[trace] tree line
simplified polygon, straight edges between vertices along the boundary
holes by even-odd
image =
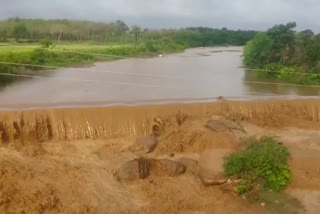
[[[37,41],[45,39],[58,40],[80,41],[85,40],[91,40],[102,41],[114,37],[121,35],[129,30],[128,26],[123,22],[119,20],[115,22],[107,23],[91,22],[89,21],[69,20],[64,19],[58,20],[30,19],[11,18],[6,20],[0,21],[0,39],[5,40],[10,38],[14,38],[19,41],[23,39],[33,41]]]
[[[201,27],[194,28],[174,29],[164,29],[160,30],[148,29],[144,29],[138,26],[129,27],[126,23],[120,20],[113,22],[107,23],[87,21],[71,20],[64,19],[60,20],[28,19],[11,18],[6,20],[0,21],[0,41],[7,41],[11,39],[14,39],[19,42],[35,42],[46,39],[57,41],[93,41],[102,42],[125,43],[149,42],[159,41],[176,43],[190,47],[220,45],[243,45],[255,35],[256,31],[232,30],[228,30],[227,28],[217,29]]]
[[[295,31],[296,26],[296,22],[289,22],[291,23],[276,25],[265,32],[258,33],[253,39],[246,44],[244,51],[244,62],[248,67],[260,69],[259,74],[272,78],[303,84],[320,84],[320,34],[316,34],[310,30],[306,30],[299,32]]]

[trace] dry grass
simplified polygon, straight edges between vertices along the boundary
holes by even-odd
[[[38,110],[22,112],[0,112],[0,142],[6,144],[12,142],[20,142],[23,144],[30,142],[41,142],[53,140],[60,141],[71,140],[94,139],[107,139],[116,137],[137,136],[149,135],[152,131],[152,127],[155,118],[165,119],[182,115],[189,118],[209,118],[213,115],[222,115],[229,119],[236,121],[248,121],[261,126],[282,127],[291,126],[295,127],[316,129],[320,128],[319,124],[320,118],[320,100],[274,100],[270,101],[226,101],[214,103],[190,104],[181,104],[126,107],[83,108]]]

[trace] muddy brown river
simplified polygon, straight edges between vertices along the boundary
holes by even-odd
[[[217,97],[222,96],[228,99],[252,99],[281,98],[314,97],[320,95],[320,88],[261,83],[269,81],[257,78],[252,71],[246,71],[242,66],[242,47],[220,47],[216,48],[199,48],[186,50],[184,53],[168,55],[154,58],[144,58],[126,59],[109,62],[99,62],[90,67],[60,69],[55,71],[47,78],[26,78],[2,89],[0,93],[0,109],[59,107],[92,106],[146,103],[179,102],[190,102],[216,100]]]

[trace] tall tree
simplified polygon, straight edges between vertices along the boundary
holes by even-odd
[[[27,33],[27,29],[25,24],[24,23],[19,21],[15,26],[13,34],[17,41],[19,41],[19,39],[25,38]]]
[[[135,26],[132,27],[131,32],[134,36],[134,40],[135,48],[137,48],[138,43],[140,36],[141,38],[142,32],[140,27],[135,25]]]
[[[290,22],[286,24],[284,24],[276,25],[267,31],[267,35],[271,38],[272,42],[272,60],[277,62],[278,61],[286,61],[289,57],[290,59],[290,55],[293,51],[293,48],[295,40],[295,31],[293,30],[296,26],[296,22]]]
[[[122,31],[120,32],[124,32],[123,33],[128,31],[129,29],[129,27],[125,24],[126,23],[120,20],[117,20],[116,23],[116,25],[118,25],[120,30]]]
[[[247,66],[256,67],[261,67],[268,63],[270,63],[270,57],[272,54],[272,50],[273,42],[271,38],[265,33],[258,33],[254,38],[254,39],[247,43],[247,44],[244,49],[244,53],[245,59],[244,57],[244,62]]]

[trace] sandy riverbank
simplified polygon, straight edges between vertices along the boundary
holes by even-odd
[[[154,151],[144,156],[151,158],[165,158],[178,161],[182,158],[196,163],[201,153],[209,149],[236,151],[242,148],[241,138],[253,136],[276,136],[288,147],[292,155],[290,165],[293,171],[293,181],[286,191],[288,195],[298,199],[303,206],[299,212],[318,213],[320,204],[320,173],[318,165],[320,161],[320,100],[280,100],[276,101],[255,101],[245,102],[241,101],[210,103],[160,105],[129,107],[115,107],[68,109],[51,109],[20,112],[0,112],[0,131],[1,135],[0,160],[0,213],[174,213],[274,213],[267,208],[250,202],[219,186],[205,187],[200,181],[194,168],[188,165],[185,173],[176,177],[152,175],[145,179],[128,182],[121,182],[114,178],[114,171],[124,163],[140,156],[126,149],[139,137],[150,136],[155,132],[155,124],[161,124],[157,146]],[[225,119],[239,123],[245,129],[246,133],[235,131],[214,132],[204,127],[206,122],[212,118]]]

